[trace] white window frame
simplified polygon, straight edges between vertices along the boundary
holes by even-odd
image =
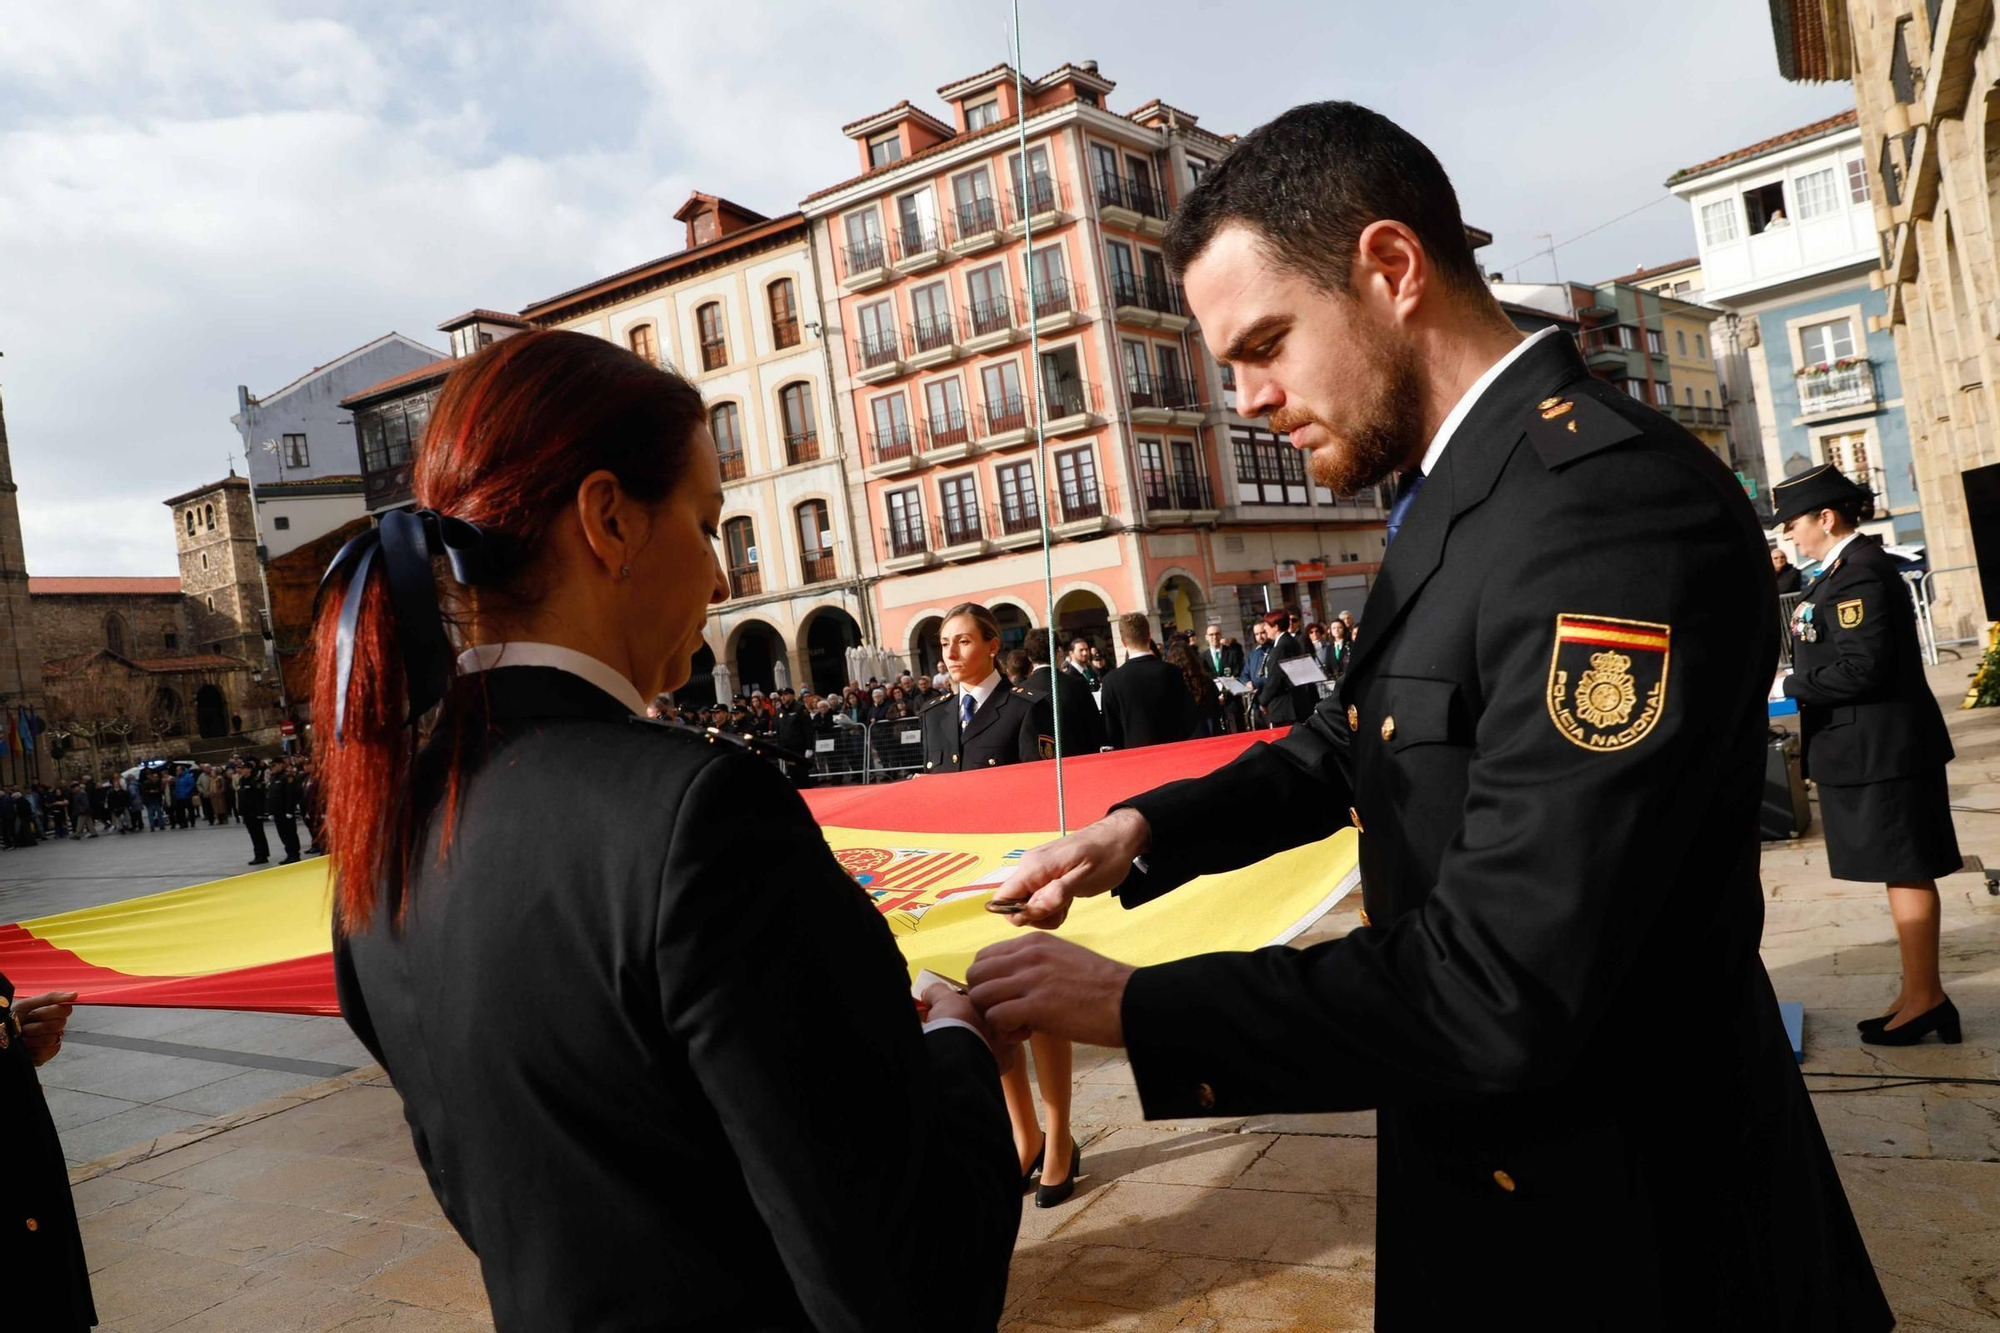
[[[968,132],[974,132],[986,128],[999,120],[998,98],[994,97],[978,103],[969,104],[966,108],[966,123]]]
[[[1844,207],[1839,198],[1840,185],[1836,168],[1830,165],[1797,174],[1792,183],[1791,196],[1798,211],[1797,216],[1800,221],[1826,216],[1842,211]]]
[[[1834,318],[1803,325],[1798,330],[1802,366],[1834,362],[1842,358],[1855,356],[1858,348],[1854,333],[1854,324],[1851,317],[1843,315]],[[1826,331],[1825,355],[1814,355],[1811,344],[1812,336],[1822,330]],[[1837,350],[1838,339],[1832,335],[1836,325],[1844,329],[1848,349],[1844,352]]]
[[[1700,209],[1704,244],[1711,246],[1733,243],[1742,239],[1743,234],[1741,214],[1737,199],[1732,197],[1703,204]]]

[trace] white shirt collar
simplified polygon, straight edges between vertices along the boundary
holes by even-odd
[[[1127,654],[1127,660],[1138,657],[1155,655],[1148,649],[1128,649]]]
[[[1819,563],[1822,573],[1830,569],[1834,563],[1854,540],[1861,535],[1857,529],[1841,540],[1830,549]]]
[[[1000,672],[996,669],[990,672],[987,678],[976,685],[964,687],[974,700],[974,711],[981,709],[994,692],[1000,687],[1002,680]]]
[[[598,659],[564,646],[528,641],[476,645],[459,654],[456,665],[460,674],[472,674],[498,667],[533,666],[552,668],[575,675],[606,693],[637,715],[645,716],[647,704],[629,679]]]
[[[1551,325],[1524,339],[1487,369],[1464,393],[1441,424],[1421,461],[1421,471],[1426,477],[1431,473],[1455,432],[1482,396],[1501,375],[1533,345],[1558,332],[1557,326]]]

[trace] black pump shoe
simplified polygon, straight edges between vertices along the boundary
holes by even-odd
[[[1071,1159],[1067,1176],[1061,1183],[1054,1185],[1038,1184],[1035,1190],[1035,1207],[1044,1209],[1057,1206],[1069,1199],[1073,1194],[1081,1168],[1081,1150],[1073,1143]]]
[[[1948,998],[1936,1007],[1896,1028],[1881,1027],[1864,1030],[1861,1040],[1867,1044],[1894,1046],[1908,1046],[1917,1044],[1931,1032],[1937,1032],[1945,1044],[1959,1044],[1962,1040],[1960,1016],[1953,1003]]]
[[[1022,1190],[1023,1196],[1038,1188],[1046,1151],[1046,1138],[1042,1149],[1038,1151],[1032,1163],[1024,1175]]]
[[[1885,1026],[1894,1016],[1897,1011],[1893,1010],[1886,1014],[1859,1020],[1856,1025],[1858,1031],[1865,1033],[1873,1029],[1879,1029]]]

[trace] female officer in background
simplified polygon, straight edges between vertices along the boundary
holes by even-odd
[[[1016,763],[1032,756],[1033,700],[1027,693],[1008,684],[996,666],[1001,634],[994,614],[983,604],[966,602],[949,609],[939,630],[943,661],[954,688],[921,716],[926,773],[972,771]],[[1034,1190],[1038,1207],[1053,1207],[1072,1196],[1082,1161],[1070,1133],[1072,1050],[1067,1040],[1036,1033],[1029,1041],[1048,1127],[1038,1121],[1026,1063],[1019,1061],[1002,1077],[1004,1091],[1025,1192]]]
[[[965,602],[948,610],[939,633],[945,669],[954,691],[926,709],[922,717],[924,769],[927,773],[970,771],[1021,762],[1021,735],[1032,719],[1032,698],[1009,683],[997,667],[1001,635],[996,617],[982,604]]]
[[[995,1058],[965,997],[935,986],[921,1027],[889,928],[833,857],[808,810],[777,769],[736,739],[646,721],[644,701],[685,684],[709,603],[727,595],[714,545],[724,497],[700,395],[683,379],[597,337],[539,330],[500,341],[458,365],[446,382],[415,464],[416,513],[391,512],[336,557],[315,628],[326,837],[336,876],[335,968],[343,1015],[392,1076],[433,1194],[478,1259],[500,1333],[994,1329],[1020,1215]]]
[[[1960,1016],[1942,989],[1939,968],[1940,901],[1935,879],[1963,866],[1948,805],[1945,766],[1954,755],[1942,715],[1925,679],[1911,595],[1893,562],[1873,539],[1855,530],[1872,512],[1872,498],[1831,464],[1788,479],[1773,488],[1773,506],[1782,534],[1823,570],[1805,589],[1791,621],[1793,667],[1782,683],[1785,694],[1799,702],[1806,768],[1818,789],[1830,872],[1835,878],[1886,883],[1902,961],[1902,989],[1887,1014],[1860,1023],[1864,1043],[1912,1045],[1933,1031],[1950,1044],[1960,1041]]]

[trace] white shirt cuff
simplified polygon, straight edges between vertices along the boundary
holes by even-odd
[[[975,1026],[961,1019],[946,1017],[928,1020],[922,1025],[922,1032],[927,1035],[935,1031],[951,1027],[962,1028],[972,1033],[991,1049],[991,1045],[984,1034]]]

